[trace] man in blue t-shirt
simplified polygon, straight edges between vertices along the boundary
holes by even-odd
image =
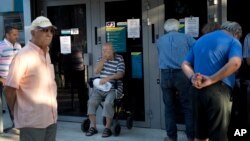
[[[208,141],[206,140],[221,141],[228,141],[227,132],[230,118],[232,101],[231,103],[230,98],[230,94],[235,84],[235,73],[239,68],[241,64],[242,54],[242,49],[241,44],[238,39],[242,36],[242,28],[238,23],[229,21],[222,24],[222,30],[215,31],[207,34],[200,38],[191,49],[182,65],[182,68],[187,77],[191,80],[193,86],[191,90],[193,92],[194,100],[194,110],[195,132],[195,136],[196,140],[201,140]]]

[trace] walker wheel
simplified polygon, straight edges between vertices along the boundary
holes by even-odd
[[[133,117],[131,116],[130,115],[127,119],[127,127],[128,129],[132,129],[133,125]]]
[[[116,123],[114,126],[114,134],[115,136],[119,136],[119,135],[121,131],[121,127],[119,123]]]
[[[81,125],[81,128],[82,132],[87,132],[90,126],[90,120],[89,119],[85,119]]]

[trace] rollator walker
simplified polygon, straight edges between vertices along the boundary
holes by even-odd
[[[114,119],[112,123],[112,129],[115,136],[118,136],[120,134],[121,130],[121,124],[119,123],[119,119],[123,119],[126,118],[126,126],[128,129],[132,129],[133,125],[133,116],[131,112],[126,110],[125,110],[122,99],[123,101],[124,94],[123,94],[120,96],[118,96],[117,91],[118,86],[117,85],[117,81],[115,81],[114,85],[113,83],[116,93],[116,99],[114,101],[114,107],[115,113],[113,119]],[[90,119],[88,118],[84,120],[83,121],[81,125],[81,129],[83,132],[87,132],[90,126]],[[98,78],[100,77],[90,77],[88,81],[89,87],[93,89],[94,85],[93,86],[94,79]],[[103,124],[105,127],[106,123],[106,119],[107,118],[103,117]],[[103,108],[102,102],[100,105],[101,108]],[[102,101],[103,101],[106,99],[104,98]]]

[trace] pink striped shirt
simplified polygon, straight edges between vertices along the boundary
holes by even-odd
[[[21,45],[19,43],[15,43],[14,45],[11,43],[6,39],[4,39],[4,40],[0,42],[0,76],[4,78],[6,78],[8,74],[9,68],[9,66],[13,58],[16,54],[21,48]]]
[[[16,128],[30,127],[35,128],[45,128],[57,121],[57,103],[56,98],[57,94],[57,90],[54,73],[54,69],[51,63],[50,57],[47,52],[45,56],[43,51],[37,46],[33,43],[29,42],[25,47],[21,49],[17,55],[14,58],[10,66],[8,77],[7,75],[6,85],[17,89],[17,95],[16,102],[14,106],[14,120]]]

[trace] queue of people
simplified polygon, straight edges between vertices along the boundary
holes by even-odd
[[[239,40],[242,35],[242,28],[237,22],[227,21],[221,25],[212,23],[206,25],[202,30],[204,35],[197,40],[189,35],[178,32],[179,28],[179,21],[175,19],[169,19],[165,22],[164,27],[166,34],[159,38],[156,45],[158,52],[159,67],[161,74],[161,79],[160,84],[162,91],[163,101],[165,105],[165,125],[167,136],[163,141],[177,141],[177,126],[176,109],[174,101],[178,97],[184,116],[186,128],[186,133],[188,141],[228,141],[228,130],[232,105],[231,94],[236,82],[235,77],[237,71],[240,67],[242,62],[242,47]],[[4,92],[15,127],[20,129],[20,141],[56,141],[57,119],[57,88],[55,80],[54,69],[50,59],[49,50],[49,46],[52,40],[56,28],[49,19],[43,16],[40,16],[33,20],[30,29],[31,39],[23,48],[16,42],[18,33],[17,28],[10,28],[6,29],[4,43],[0,43],[0,65],[5,63],[6,68],[0,70],[0,80],[4,87]],[[100,85],[110,82],[118,81],[118,91],[122,94],[122,79],[125,73],[125,66],[123,57],[115,53],[111,42],[102,45],[102,55],[97,61],[95,68],[95,74],[100,76]],[[98,89],[94,89],[90,95],[87,106],[88,108],[87,113],[90,120],[90,127],[85,136],[91,136],[98,133],[96,125],[96,111],[101,101],[105,98],[103,114],[106,118],[106,124],[103,132],[102,137],[107,137],[112,136],[111,125],[114,114],[114,110],[113,106],[116,95],[113,87],[107,91]],[[8,62],[6,64],[5,52],[7,55],[10,47],[12,49],[11,56],[7,56]],[[244,49],[243,57],[249,57],[249,50]]]
[[[166,130],[167,136],[163,141],[177,141],[176,126],[176,110],[174,110],[175,106],[173,100],[177,95],[185,118],[186,128],[186,133],[188,140],[203,141],[207,141],[211,140],[216,141],[229,141],[228,137],[232,106],[232,94],[236,81],[236,74],[237,74],[242,62],[242,47],[239,40],[242,35],[242,27],[236,22],[229,21],[225,22],[221,25],[217,23],[212,22],[205,25],[202,30],[202,36],[190,45],[190,37],[185,37],[184,39],[180,39],[182,33],[177,33],[178,28],[173,29],[175,27],[179,24],[177,19],[168,19],[163,26],[167,33],[158,39],[157,45],[159,61],[159,65],[161,70],[161,85],[163,97],[163,101],[165,105],[165,112]],[[181,73],[184,73],[189,84],[182,80],[182,84],[178,83],[182,75]],[[246,57],[248,53],[247,47],[244,47],[243,55]],[[181,85],[186,85],[184,92],[184,94],[180,91]],[[190,119],[186,118],[186,111],[189,107]],[[183,53],[178,55],[178,59],[183,59],[177,63],[176,54],[179,52]],[[248,37],[247,35],[246,37],[244,45],[246,44]],[[183,95],[187,95],[185,101],[183,99]],[[184,106],[183,106],[182,102],[186,102]],[[181,68],[181,72],[177,70]],[[166,30],[169,28],[173,30]],[[192,121],[188,123],[187,121]]]

